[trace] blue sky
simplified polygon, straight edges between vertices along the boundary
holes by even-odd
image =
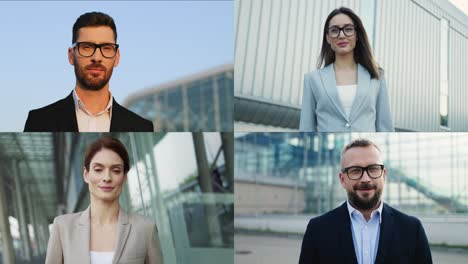
[[[234,40],[233,17],[234,9],[232,1],[107,1],[103,2],[77,1],[28,1],[8,2],[0,1],[0,89],[2,93],[0,97],[0,110],[1,114],[0,131],[22,131],[29,110],[44,106],[67,96],[76,84],[73,68],[67,61],[67,48],[71,45],[72,27],[77,18],[85,12],[98,11],[111,15],[116,23],[121,55],[120,64],[114,71],[110,84],[111,91],[118,102],[122,103],[127,96],[137,91],[228,63],[234,63]]]

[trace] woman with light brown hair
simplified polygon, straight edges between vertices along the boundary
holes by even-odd
[[[145,263],[158,264],[163,263],[157,228],[153,221],[143,216],[132,214],[128,214],[120,207],[119,198],[130,167],[128,153],[125,147],[118,139],[103,136],[91,144],[86,151],[84,159],[83,176],[84,180],[88,185],[90,197],[90,204],[86,211],[55,217],[47,249],[46,264],[57,264],[61,263],[70,264],[86,264]]]

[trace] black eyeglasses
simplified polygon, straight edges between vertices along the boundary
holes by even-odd
[[[98,47],[101,52],[102,56],[106,58],[111,58],[115,57],[116,54],[119,47],[119,45],[117,44],[109,43],[97,44],[90,42],[75,42],[77,43],[73,43],[72,48],[78,47],[77,48],[78,52],[81,56],[85,57],[89,57],[93,56]]]
[[[353,25],[348,24],[341,28],[336,26],[333,26],[327,29],[327,35],[332,38],[337,38],[339,35],[341,30],[342,32],[343,30],[344,35],[348,37],[350,37],[354,35],[356,30],[355,31],[356,27]]]
[[[371,179],[376,179],[381,177],[383,173],[384,165],[378,164],[374,164],[366,167],[355,166],[351,166],[343,169],[342,172],[347,174],[348,178],[352,180],[360,180],[364,173],[365,170]]]

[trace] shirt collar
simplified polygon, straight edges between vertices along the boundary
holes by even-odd
[[[382,214],[383,206],[383,202],[381,199],[379,207],[371,212],[371,219],[375,213],[379,213],[379,223],[383,222],[382,221]],[[347,200],[347,207],[350,218],[352,218],[352,213],[355,211],[361,213],[359,214],[363,214],[360,212],[352,206],[349,202],[349,200]]]
[[[91,114],[86,108],[86,107],[82,101],[79,97],[76,92],[76,89],[73,90],[73,96],[75,109],[77,112],[79,108],[80,109],[84,111],[87,115],[92,116],[98,116],[107,111],[111,114],[111,110],[113,103],[113,98],[111,93],[109,90],[109,95],[110,95],[108,104],[107,105],[104,110],[94,115]]]

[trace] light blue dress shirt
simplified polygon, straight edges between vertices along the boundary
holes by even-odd
[[[376,210],[372,211],[370,219],[366,222],[363,214],[351,206],[348,200],[347,202],[347,206],[351,221],[352,225],[351,229],[352,233],[356,257],[359,264],[374,264],[378,249],[378,244],[380,232],[380,225],[382,221],[382,215],[383,203],[381,200],[380,206]]]

